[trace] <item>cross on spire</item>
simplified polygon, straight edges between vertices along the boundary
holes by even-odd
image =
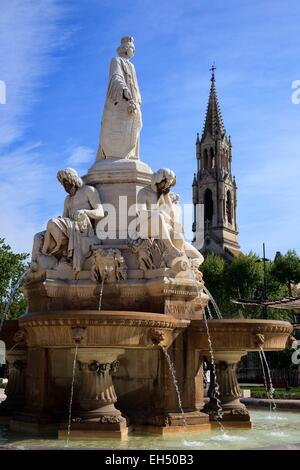
[[[211,77],[211,81],[214,81],[215,79],[215,72],[216,68],[214,62],[212,66],[209,70],[210,70],[212,74]]]
[[[220,107],[218,101],[215,84],[215,72],[216,68],[214,63],[210,69],[211,73],[212,73],[209,99],[207,108],[206,115],[202,137],[202,141],[207,133],[214,137],[222,137],[226,132],[223,123]]]

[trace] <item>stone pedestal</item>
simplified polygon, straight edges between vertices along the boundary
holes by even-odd
[[[112,375],[116,370],[118,366],[117,357],[124,353],[123,349],[83,348],[79,348],[77,358],[74,394],[74,405],[72,411],[70,437],[83,439],[104,436],[122,438],[126,437],[128,433],[126,419],[122,416],[120,411],[115,408],[117,398],[112,380]],[[58,435],[59,439],[65,439],[67,435],[67,427],[68,423],[64,422],[60,427]]]
[[[139,160],[119,159],[109,159],[105,160],[97,160],[84,178],[85,183],[94,186],[98,189],[101,201],[104,206],[104,211],[114,211],[116,223],[116,227],[106,227],[106,231],[107,239],[102,241],[104,245],[123,242],[125,245],[128,241],[128,232],[130,232],[130,223],[136,216],[136,211],[133,205],[137,204],[137,195],[140,190],[151,183],[152,170],[147,164]],[[132,208],[129,214],[127,209]],[[101,235],[97,230],[97,236]]]
[[[219,387],[219,398],[223,413],[222,422],[226,422],[226,424],[236,424],[251,427],[250,416],[246,406],[240,402],[241,393],[236,374],[236,367],[242,356],[246,354],[246,351],[233,352],[227,351],[217,351],[214,355],[216,370],[217,380]],[[215,391],[215,382],[211,363],[210,365],[210,385],[208,393],[210,399],[209,403],[205,406],[204,411],[209,414],[212,421],[216,421],[218,409],[217,397]]]

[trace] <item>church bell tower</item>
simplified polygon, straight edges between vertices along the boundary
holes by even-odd
[[[236,213],[237,207],[237,186],[231,170],[232,156],[232,147],[230,138],[226,134],[218,101],[215,84],[215,69],[214,65],[211,69],[211,85],[204,126],[201,139],[197,133],[196,148],[197,172],[194,176],[193,185],[194,220],[193,227],[194,236],[193,245],[204,255],[212,252],[229,260],[234,256],[240,253],[240,249],[237,238],[238,233]]]

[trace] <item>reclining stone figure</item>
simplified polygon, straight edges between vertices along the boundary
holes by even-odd
[[[176,175],[172,170],[165,168],[159,170],[152,175],[151,185],[144,188],[139,192],[138,199],[138,209],[139,215],[138,219],[139,227],[139,232],[130,235],[134,239],[138,238],[145,239],[158,239],[164,246],[166,254],[170,261],[166,264],[172,264],[172,259],[185,256],[194,260],[193,265],[199,261],[198,266],[203,262],[203,257],[193,246],[184,239],[184,231],[179,219],[178,196],[170,191],[176,182]]]
[[[81,270],[84,259],[89,249],[89,238],[94,238],[94,229],[92,224],[92,220],[98,220],[104,216],[104,213],[98,192],[94,187],[85,185],[74,169],[67,168],[58,172],[57,177],[59,181],[69,195],[65,199],[63,215],[49,220],[44,238],[42,253],[45,255],[51,255],[60,258],[64,256],[72,260],[73,269],[77,272]]]

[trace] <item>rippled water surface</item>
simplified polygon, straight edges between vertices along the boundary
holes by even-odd
[[[224,434],[217,429],[209,432],[197,432],[185,433],[170,437],[151,436],[139,433],[130,434],[127,440],[121,441],[114,439],[98,439],[86,441],[82,441],[78,440],[74,441],[70,440],[69,447],[83,448],[116,449],[170,449],[181,450],[198,449],[205,450],[258,448],[273,445],[280,445],[300,443],[300,412],[284,412],[280,411],[270,414],[269,411],[251,411],[251,416],[253,425],[252,429],[237,429],[239,428],[226,429]],[[13,434],[8,431],[6,427],[0,425],[0,445],[10,446],[14,448],[25,449],[35,447],[66,447],[66,441],[53,439],[43,439],[31,438],[18,434]]]

